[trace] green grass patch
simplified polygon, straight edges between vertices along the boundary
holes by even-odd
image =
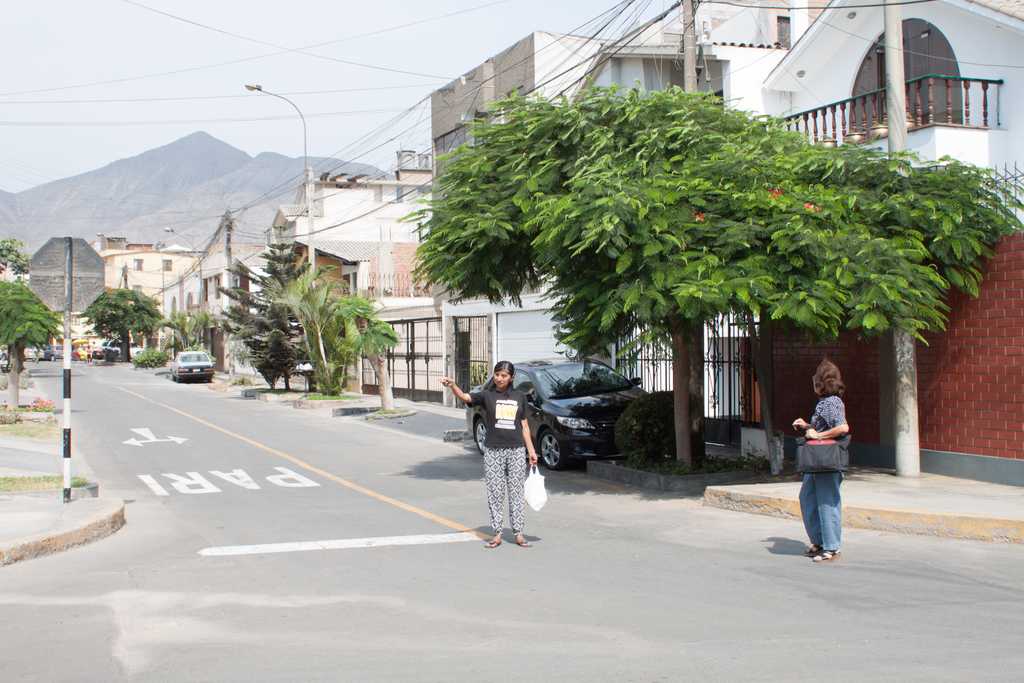
[[[263,393],[275,395],[296,394],[301,394],[302,392],[295,389],[291,389],[287,390],[282,388],[278,389],[278,388],[273,389],[267,388],[261,388],[256,390],[260,393]]]
[[[60,434],[60,426],[54,421],[44,422],[25,421],[20,423],[0,425],[0,436],[18,438],[37,440],[56,440]]]
[[[52,476],[24,477],[0,477],[0,492],[22,492],[56,490],[62,488],[63,480],[61,476],[54,475]],[[80,477],[72,477],[72,487],[81,487],[87,485],[88,481]]]
[[[312,393],[305,397],[306,400],[319,401],[323,400],[324,401],[329,400],[333,401],[337,400],[346,401],[358,400],[362,397],[351,395],[333,395],[317,393]]]

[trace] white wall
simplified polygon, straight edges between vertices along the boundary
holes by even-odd
[[[1024,23],[958,0],[941,0],[937,2],[902,6],[904,19],[919,18],[934,24],[947,38],[959,62],[961,75],[970,78],[1004,79],[997,98],[990,88],[990,125],[1010,134],[995,135],[988,144],[990,151],[985,165],[1000,165],[1006,162],[1024,162],[1024,69],[1007,68],[999,65],[1024,65]],[[803,111],[850,97],[854,80],[867,50],[882,31],[883,17],[881,8],[859,8],[854,19],[847,19],[848,8],[841,8],[823,14],[817,27],[813,27],[795,57],[770,76],[768,86],[790,94],[791,101],[784,97],[774,102],[770,113],[781,115]],[[962,149],[973,159],[980,159],[971,147],[975,137],[965,136],[951,147]],[[800,71],[806,72],[801,79],[795,75]]]
[[[359,241],[417,242],[416,224],[402,221],[407,215],[420,208],[420,196],[411,192],[415,186],[401,188],[402,195],[406,197],[403,202],[394,202],[397,187],[389,186],[382,187],[379,195],[373,187],[337,188],[332,185],[318,186],[315,195],[317,208],[313,223],[314,230],[320,230],[340,222],[352,220],[344,225],[326,230],[315,236],[320,239]],[[299,235],[303,234],[305,218],[300,218]],[[359,216],[374,211],[365,217]]]

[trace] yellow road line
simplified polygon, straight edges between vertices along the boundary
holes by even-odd
[[[227,429],[179,409],[122,387],[116,387],[122,391],[138,398],[171,411],[254,447],[286,460],[308,471],[316,474],[349,489],[363,494],[378,501],[388,504],[457,531],[474,533],[482,539],[486,540],[490,537],[462,524],[377,492],[366,487],[333,474],[306,462],[295,456],[283,451],[273,448],[255,440]]]

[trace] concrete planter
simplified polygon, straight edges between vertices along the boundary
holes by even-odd
[[[269,393],[265,391],[257,393],[257,399],[261,401],[273,403],[291,403],[301,399],[305,395],[301,392],[292,392],[280,394]]]
[[[405,410],[399,409],[398,412],[387,414],[381,414],[378,410],[365,416],[367,420],[379,420],[400,419],[413,416],[417,414],[417,411],[413,410]]]
[[[347,417],[367,415],[377,412],[379,409],[378,407],[360,406],[346,406],[342,407],[337,407],[332,409],[332,417]]]
[[[586,473],[597,478],[648,490],[698,496],[703,494],[705,489],[710,486],[757,481],[766,478],[762,473],[747,471],[740,471],[685,475],[664,475],[630,468],[610,462],[588,461]]]
[[[293,401],[293,407],[297,409],[329,409],[333,410],[339,408],[352,405],[355,401],[349,400],[318,400],[301,399]]]

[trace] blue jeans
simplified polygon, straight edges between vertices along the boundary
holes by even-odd
[[[800,495],[800,505],[806,531],[812,543],[828,551],[838,551],[841,545],[841,507],[840,486],[843,479],[843,472],[823,472],[821,473],[804,473]]]

